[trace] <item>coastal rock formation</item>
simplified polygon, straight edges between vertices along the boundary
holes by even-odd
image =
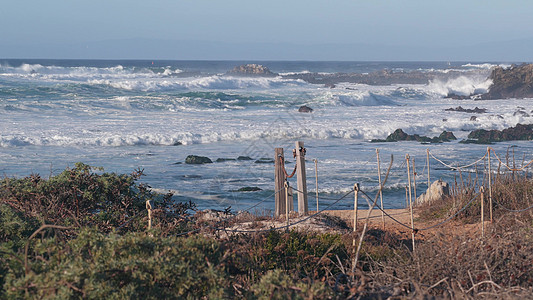
[[[266,164],[274,163],[274,160],[269,158],[261,158],[257,160],[256,159],[255,163]]]
[[[508,141],[519,140],[533,140],[533,124],[526,125],[518,124],[517,123],[516,127],[512,127],[502,130],[487,130],[481,129],[472,131],[468,136],[467,140],[460,142],[463,143],[490,144],[496,142]]]
[[[387,142],[410,141],[417,141],[423,143],[437,143],[448,142],[452,140],[456,140],[456,138],[452,132],[444,131],[437,137],[430,138],[426,136],[421,136],[417,134],[410,135],[406,133],[401,129],[397,129],[392,133],[384,140],[375,139],[370,142]]]
[[[489,89],[488,93],[482,95],[482,99],[497,99],[520,98],[533,98],[533,64],[523,64],[519,66],[514,65],[506,69],[499,67],[493,69],[489,78],[493,82]]]
[[[447,111],[452,111],[470,113],[486,113],[487,109],[483,108],[478,108],[477,106],[473,109],[467,109],[463,108],[460,106],[459,106],[455,108],[449,108],[444,110]]]
[[[441,201],[445,199],[445,197],[449,196],[450,194],[449,184],[439,179],[439,180],[433,182],[427,190],[421,196],[416,199],[415,205],[419,205],[427,203],[432,203],[436,201]]]
[[[367,73],[333,73],[329,74],[321,73],[299,73],[284,75],[282,75],[283,78],[292,79],[299,79],[312,84],[321,84],[325,87],[333,88],[337,84],[343,82],[352,83],[356,83],[372,85],[408,84],[426,84],[437,76],[437,74],[420,72],[415,71],[411,72],[405,72],[401,71],[395,72],[388,70],[382,70],[377,72]]]
[[[217,163],[229,161],[236,161],[236,159],[232,158],[218,158],[216,161]]]
[[[247,65],[242,65],[234,67],[234,68],[226,73],[227,75],[248,76],[274,77],[279,75],[277,74],[272,72],[266,67],[262,65],[254,64],[245,64]]]
[[[207,157],[202,156],[190,155],[186,157],[185,162],[187,164],[201,164],[212,163],[212,160]]]
[[[298,111],[304,113],[309,113],[313,112],[313,109],[305,105],[304,105],[300,107]]]

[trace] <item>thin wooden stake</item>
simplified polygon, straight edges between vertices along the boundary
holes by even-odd
[[[427,181],[428,189],[429,191],[430,183],[430,166],[429,153],[429,149],[425,149],[427,150],[427,175],[428,173]]]
[[[284,185],[285,189],[285,211],[287,227],[287,232],[289,229],[290,223],[289,216],[290,212],[289,207],[289,190],[290,186],[288,181],[285,181]]]
[[[146,208],[148,212],[148,230],[150,230],[152,226],[152,204],[150,200],[147,200],[146,203]]]
[[[383,202],[382,191],[381,189],[379,190],[380,196],[380,203],[382,211],[381,213],[382,215],[382,219],[383,229],[385,229],[385,220]],[[381,173],[380,162],[379,149],[376,149],[377,158],[378,170],[378,175],[379,185],[381,188]]]
[[[415,235],[414,228],[413,209],[412,205],[411,188],[410,169],[410,159],[409,154],[406,155],[407,167],[408,178],[409,188],[409,202],[410,214],[412,233],[412,238],[413,252],[415,252]]]
[[[493,217],[492,210],[493,212],[492,195],[492,188],[491,179],[492,175],[491,170],[491,164],[490,147],[487,147],[488,157],[488,168],[489,176],[488,174],[489,190],[489,208],[490,220],[491,224],[493,221]]]
[[[355,182],[354,187],[354,213],[353,240],[352,246],[353,246],[354,265],[352,266],[352,270],[355,270],[355,266],[356,260],[355,262],[356,246],[356,233],[357,229],[358,213],[357,202],[358,204],[358,198],[359,184]]]
[[[358,213],[358,197],[359,185],[360,184],[356,183],[354,185],[354,233],[355,233],[357,229]],[[355,237],[354,239],[354,244],[355,242]],[[355,247],[355,244],[354,245]]]
[[[316,210],[318,213],[319,209],[319,199],[318,182],[318,170],[317,159],[314,159],[315,167],[315,171],[316,189]]]
[[[416,183],[416,177],[417,173],[415,167],[415,157],[413,157],[413,182],[414,186],[413,187],[414,196],[414,200],[415,202],[417,198]]]
[[[484,187],[482,186],[480,187],[481,199],[481,216],[482,240],[484,237]]]

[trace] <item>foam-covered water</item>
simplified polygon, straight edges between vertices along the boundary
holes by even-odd
[[[375,148],[381,149],[384,165],[394,153],[396,164],[385,191],[385,203],[390,207],[404,206],[405,167],[401,165],[407,152],[423,166],[427,148],[451,162],[467,162],[483,156],[486,146],[451,143],[428,145],[413,143],[371,144],[370,139],[382,139],[399,127],[411,134],[438,136],[443,130],[452,131],[461,140],[473,129],[501,129],[521,123],[532,123],[532,99],[479,101],[444,99],[447,94],[467,95],[486,91],[491,84],[487,79],[491,68],[499,64],[475,63],[452,63],[262,62],[276,72],[286,74],[351,72],[366,73],[385,69],[402,71],[439,72],[460,71],[460,76],[433,79],[429,84],[396,84],[381,86],[341,83],[332,88],[280,77],[266,78],[224,76],[224,72],[242,62],[114,61],[12,61],[0,63],[0,171],[7,176],[25,176],[33,172],[43,175],[55,174],[78,161],[105,167],[107,171],[130,172],[139,167],[147,170],[144,180],[157,190],[173,190],[177,200],[195,200],[200,207],[222,208],[229,205],[240,209],[273,193],[273,164],[256,164],[252,161],[230,161],[201,166],[190,166],[182,163],[188,154],[204,155],[214,159],[248,155],[255,159],[273,156],[273,148],[282,146],[290,153],[295,140],[305,141],[308,152],[309,189],[315,189],[313,158],[319,161],[319,191],[323,197],[338,198],[358,181],[366,191],[376,191],[377,181]],[[476,115],[477,119],[473,121],[470,114],[444,110],[456,106],[487,108],[488,113]],[[531,145],[519,141],[516,152],[531,158]],[[250,193],[231,192],[243,186],[258,186],[265,191]],[[311,114],[297,113],[300,105],[307,105],[316,110]],[[452,178],[453,174],[435,169],[435,176]],[[512,143],[503,143],[493,146],[503,152]],[[263,208],[272,209],[272,200],[268,200]],[[350,201],[336,206],[348,208]]]

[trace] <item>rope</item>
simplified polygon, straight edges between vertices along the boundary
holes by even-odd
[[[488,150],[490,151],[491,149],[493,153],[499,162],[509,170],[510,171],[514,171],[512,172],[518,171],[522,171],[526,168],[533,163],[533,160],[530,161],[530,162],[518,169],[514,168],[512,168],[503,162],[498,155],[497,155],[495,150],[492,147]]]
[[[433,225],[423,228],[415,228],[413,229],[415,232],[427,230],[440,226],[448,222],[455,217],[465,210],[477,197],[480,193],[477,193],[462,209],[458,211],[453,215],[449,217],[443,221]],[[381,209],[381,211],[395,222],[402,226],[407,228],[411,230],[412,229],[410,226],[403,223],[393,217],[384,210],[378,206],[377,206],[380,211]],[[362,190],[363,195],[369,199],[371,200],[369,196],[363,191]]]
[[[296,163],[293,171],[289,176],[285,168],[284,158],[280,156],[281,157],[279,157],[282,168],[282,169],[284,173],[287,178],[292,178],[295,174],[297,169],[297,165]]]
[[[437,161],[443,165],[453,170],[464,169],[462,168],[467,168],[474,165],[478,163],[482,160],[487,156],[488,150],[485,154],[485,155],[476,161],[470,164],[462,166],[459,166],[455,167],[445,163],[441,160],[434,156],[432,152],[430,150],[429,152],[430,156]]]
[[[198,232],[203,229],[206,228],[211,228],[218,229],[215,226],[221,223],[229,221],[235,218],[239,215],[252,209],[263,203],[270,198],[278,193],[282,191],[284,191],[284,187],[283,189],[276,191],[272,194],[255,204],[251,206],[244,210],[239,211],[238,213],[234,215],[223,220],[218,221],[215,225],[210,225],[206,227],[200,228],[185,232],[180,233],[175,236],[181,236],[186,235],[192,233]]]
[[[222,230],[226,232],[243,233],[251,233],[264,232],[282,229],[285,229],[296,225],[306,221],[322,213],[326,210],[327,210],[349,195],[355,191],[352,190],[344,195],[333,203],[332,203],[325,208],[305,218],[291,224],[273,228],[266,229],[252,230],[238,230],[236,229],[234,230],[222,228],[215,228],[218,230]]]
[[[526,208],[517,210],[510,209],[505,207],[498,202],[494,199],[493,200],[494,202],[503,209],[507,211],[517,213],[526,211],[533,208],[533,205],[530,206]]]

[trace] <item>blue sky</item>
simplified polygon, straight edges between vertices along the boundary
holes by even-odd
[[[350,58],[349,53],[337,53],[331,49],[335,46],[356,45],[362,59],[371,58],[378,48],[390,47],[390,52],[378,51],[383,59],[429,57],[429,51],[436,51],[434,60],[442,56],[442,61],[460,55],[460,48],[510,41],[526,47],[533,44],[533,2],[514,0],[501,1],[413,0],[341,0],[337,1],[313,0],[272,0],[266,1],[244,0],[153,0],[149,1],[125,0],[16,0],[9,0],[4,2],[0,11],[0,57],[13,57],[20,55],[44,58],[58,58],[76,55],[91,58],[106,58],[106,48],[109,58],[117,58],[121,51],[129,58],[208,59],[250,59],[276,59],[276,50],[280,59],[298,59],[298,49],[303,49],[302,58],[306,59],[305,48],[317,45],[329,45],[324,53],[311,53],[314,59],[335,60],[335,55]],[[520,59],[524,51],[510,55],[506,49],[501,49],[502,54],[492,53],[495,59]],[[156,49],[161,47],[180,48],[175,54],[169,49]],[[445,47],[451,47],[450,54],[447,58]],[[353,60],[358,60],[358,54],[353,54]],[[243,44],[248,45],[245,52],[242,48]],[[527,61],[533,57],[522,57]],[[213,48],[206,52],[205,47]]]

